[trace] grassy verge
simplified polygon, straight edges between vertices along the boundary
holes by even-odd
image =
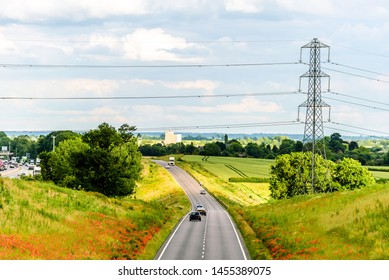
[[[165,170],[146,160],[144,164],[144,171],[147,175],[139,184],[134,198],[125,198],[119,199],[109,198],[97,193],[91,193],[58,187],[50,183],[35,182],[12,179],[0,179],[0,259],[152,259],[166,237],[179,219],[189,208],[189,202],[185,197],[183,192],[167,174]]]
[[[226,180],[227,176],[222,168],[208,167],[212,165],[213,159],[209,162],[202,162],[184,157],[184,161],[179,164],[196,178],[225,205],[238,226],[252,259],[333,259],[337,260],[370,259],[389,259],[389,184],[376,184],[360,190],[297,197],[289,200],[276,201],[269,199],[268,183],[262,186],[258,183],[231,183]],[[266,168],[262,163],[250,166],[251,171],[254,166],[258,169]],[[242,166],[241,162],[237,162],[238,168],[244,173],[249,173]],[[257,174],[249,175],[257,177],[266,171],[260,169]],[[222,159],[217,159],[219,166],[223,164]],[[229,158],[228,164],[235,165]]]

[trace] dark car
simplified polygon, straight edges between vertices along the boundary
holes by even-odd
[[[189,221],[196,220],[197,220],[201,221],[201,217],[200,213],[196,211],[192,211],[189,215]]]

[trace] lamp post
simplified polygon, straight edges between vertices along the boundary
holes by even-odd
[[[55,140],[56,136],[54,135],[52,136],[53,140],[53,151],[55,151]]]

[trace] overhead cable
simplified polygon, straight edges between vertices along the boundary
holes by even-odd
[[[289,92],[273,92],[253,93],[231,94],[206,94],[202,95],[198,94],[194,95],[170,95],[162,96],[164,95],[152,96],[104,96],[90,97],[86,96],[74,97],[46,97],[24,96],[19,97],[17,96],[0,96],[0,99],[7,100],[122,100],[129,99],[127,100],[142,99],[175,99],[198,98],[212,98],[229,97],[252,96],[274,96],[278,95],[299,94],[303,94],[297,91],[291,91]]]
[[[141,128],[137,128],[138,131],[151,131],[172,130],[179,130],[200,129],[206,129],[227,128],[237,128],[250,127],[271,126],[296,125],[297,124],[301,125],[301,121],[281,121],[279,122],[272,122],[256,123],[252,123],[230,124],[222,124],[200,125],[184,126],[180,126],[170,127],[172,126],[164,127],[157,127]]]
[[[389,133],[388,132],[384,132],[370,129],[368,129],[356,126],[344,124],[336,122],[331,121],[328,123],[331,123],[337,125],[349,127],[361,130],[366,131],[377,133],[383,134],[385,135],[389,135]]]
[[[293,65],[301,63],[296,61],[294,62],[276,62],[254,63],[241,63],[219,64],[182,64],[160,65],[103,65],[81,64],[1,64],[0,62],[0,67],[7,68],[194,68],[217,67],[240,67],[263,66],[268,66],[289,65]]]

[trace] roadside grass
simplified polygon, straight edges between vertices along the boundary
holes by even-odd
[[[291,199],[276,201],[269,198],[268,183],[232,183],[225,180],[230,174],[223,169],[223,158],[209,158],[207,163],[203,161],[198,157],[185,157],[178,163],[198,180],[226,207],[236,223],[245,241],[246,246],[252,259],[311,259],[344,260],[389,259],[389,184],[375,184],[359,190],[326,194],[316,194],[296,197]],[[268,166],[258,159],[258,165],[255,161],[251,162],[250,170],[257,169],[262,171],[249,176],[259,177],[259,173],[264,175]],[[228,159],[228,163],[239,168],[243,173],[250,172],[245,170],[239,158],[235,165],[232,159]],[[217,161],[218,168],[213,167]]]
[[[177,222],[189,209],[189,202],[185,197],[184,193],[162,167],[157,166],[146,158],[143,162],[143,172],[150,172],[139,184],[134,198],[109,198],[98,193],[79,191],[58,187],[51,183],[39,182],[0,178],[0,259],[148,259],[152,259],[157,251]]]
[[[267,204],[240,209],[236,209],[257,235],[258,239],[268,248],[272,259],[319,259],[352,260],[389,259],[389,185],[376,184],[360,190],[327,194],[297,197],[289,200],[275,201]],[[253,258],[257,257],[254,251]]]

